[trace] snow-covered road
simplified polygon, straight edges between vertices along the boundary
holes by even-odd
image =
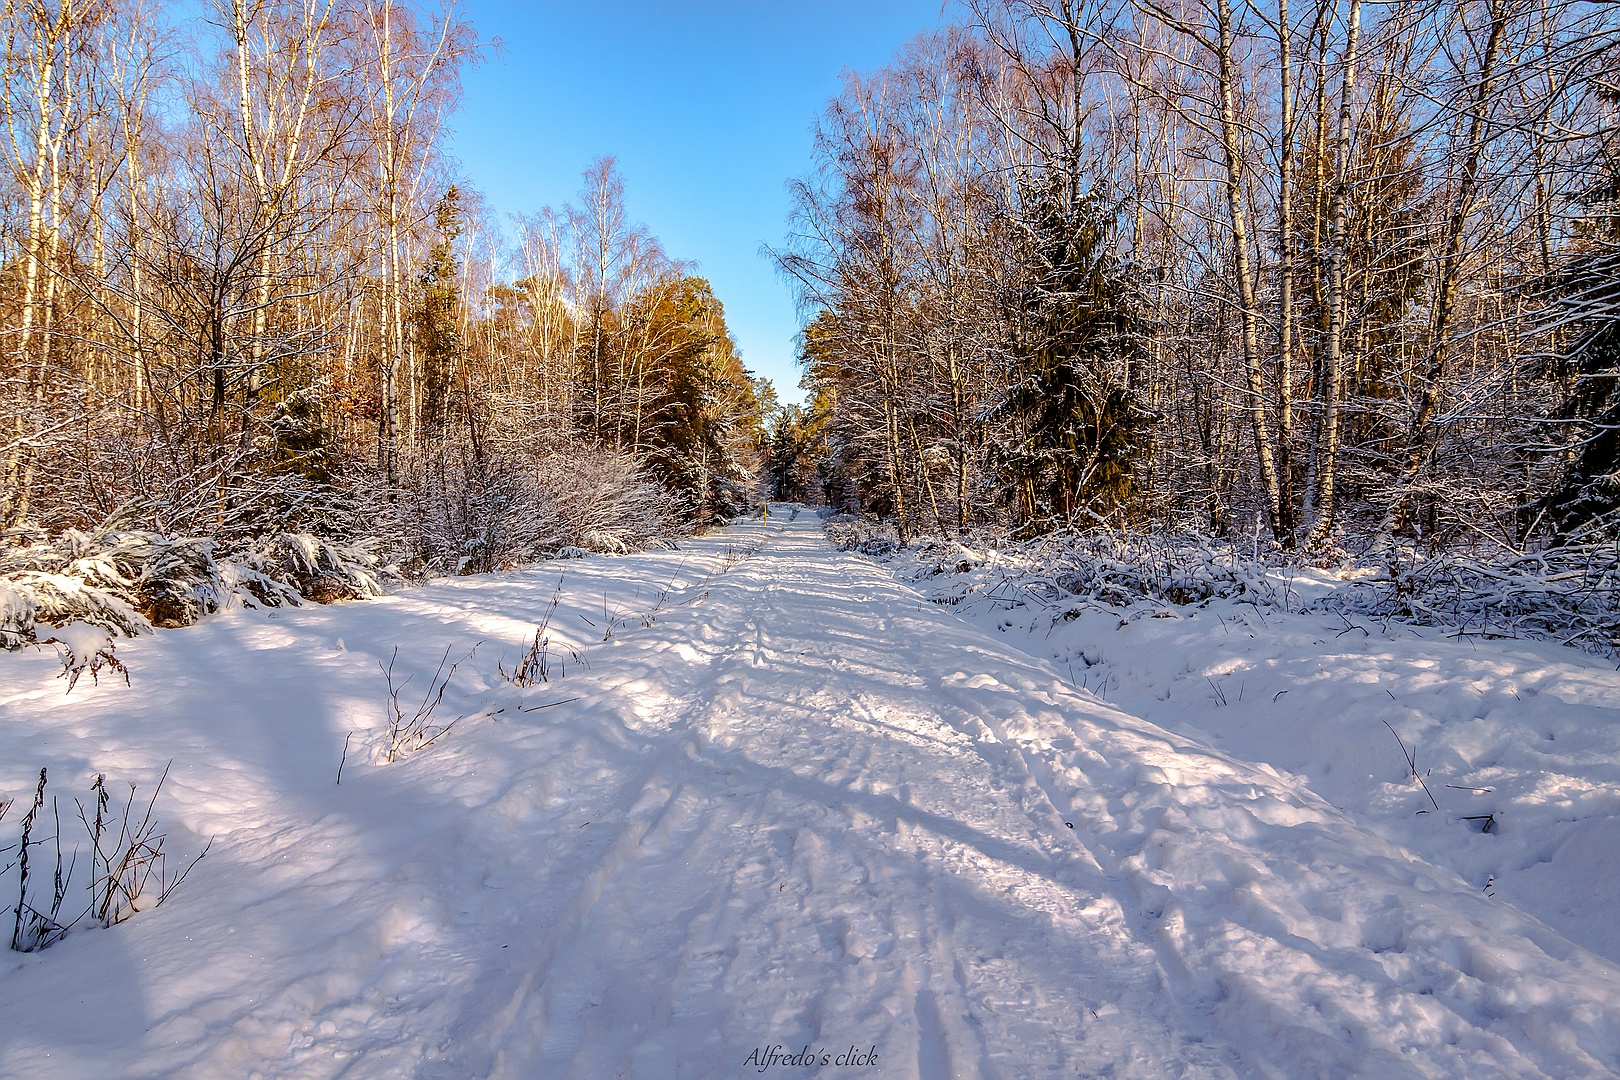
[[[8,1077],[740,1077],[760,1074],[762,1054],[812,1052],[814,1065],[769,1064],[770,1077],[1602,1077],[1620,1068],[1620,969],[1362,827],[1300,784],[1114,710],[1009,643],[928,602],[869,562],[829,548],[813,515],[738,527],[669,551],[439,583],[370,603],[277,613],[238,612],[122,646],[135,683],[62,693],[49,657],[0,657],[0,795],[23,795],[41,764],[77,795],[96,771],[147,785],[174,759],[161,809],[177,854],[216,844],[171,902],[111,931],[77,931],[47,952],[0,959],[0,1075]],[[394,650],[420,693],[446,645],[458,656],[481,639],[442,707],[472,717],[433,746],[392,765],[374,764],[383,716],[379,661]],[[562,601],[552,626],[585,656],[546,685],[518,691],[500,679],[541,616],[562,575]],[[332,781],[346,734],[356,732],[341,787]]]

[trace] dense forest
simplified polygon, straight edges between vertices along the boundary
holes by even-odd
[[[783,497],[814,493],[893,518],[903,539],[997,521],[1029,533],[1102,524],[1264,538],[1286,548],[1364,551],[1390,543],[1576,544],[1612,532],[1620,502],[1620,380],[1618,376],[1620,13],[1612,5],[1556,0],[1327,0],[1253,5],[1222,0],[973,0],[959,27],[919,38],[881,71],[851,76],[816,126],[816,167],[795,184],[793,236],[776,255],[808,312],[802,350],[811,402],[772,421],[768,469]]]
[[[473,29],[453,7],[386,0],[220,0],[193,11],[142,0],[20,0],[3,5],[5,167],[0,173],[0,521],[16,547],[72,530],[207,538],[219,552],[240,551],[277,532],[383,542],[402,566],[442,572],[487,570],[575,545],[615,551],[727,517],[754,498],[762,392],[742,367],[714,291],[630,218],[614,160],[603,157],[587,171],[577,204],[501,222],[458,177],[445,146],[463,69],[481,58]]]

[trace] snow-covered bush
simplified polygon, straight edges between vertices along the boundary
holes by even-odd
[[[339,545],[304,534],[277,533],[260,538],[231,557],[216,557],[215,541],[194,538],[170,539],[153,532],[104,528],[90,531],[68,530],[53,540],[30,528],[9,530],[0,549],[0,647],[12,649],[49,640],[38,628],[84,623],[115,636],[134,636],[156,627],[185,626],[229,604],[280,606],[378,595],[401,578],[396,570],[384,564],[373,543]]]
[[[978,530],[958,541],[926,537],[915,540],[905,551],[914,564],[914,578],[965,574],[982,566],[997,583],[1012,582],[1025,594],[1050,605],[1080,600],[1125,609],[1139,602],[1195,604],[1218,598],[1244,597],[1266,606],[1279,600],[1274,557],[1257,557],[1232,544],[1188,533],[1121,533],[1109,531],[1061,531],[1019,541],[989,530]],[[824,528],[835,546],[880,558],[894,557],[900,550],[893,528],[874,520],[841,515],[829,518]]]
[[[552,452],[533,466],[540,508],[537,552],[549,555],[569,545],[600,552],[639,550],[677,530],[673,501],[664,489],[647,478],[629,455],[599,447],[586,452],[576,449]]]
[[[150,628],[150,623],[121,596],[67,575],[18,571],[0,575],[0,647],[12,650],[35,640],[34,630],[37,625],[64,626],[70,623],[85,623],[125,636],[133,636]]]
[[[538,451],[490,451],[484,461],[438,460],[420,464],[406,481],[396,505],[380,498],[377,503],[394,507],[378,526],[398,548],[414,552],[426,570],[442,573],[477,573],[505,569],[572,550],[619,553],[637,550],[675,531],[680,517],[669,494],[645,474],[630,454],[606,447],[577,445]]]
[[[1278,602],[1278,589],[1272,578],[1273,565],[1232,544],[1189,533],[1122,533],[1098,531],[1053,533],[1004,548],[1002,558],[1024,568],[1024,585],[1053,602],[1071,596],[1116,607],[1127,607],[1140,600],[1185,605],[1242,597],[1265,606]]]
[[[237,562],[226,563],[225,572],[234,585],[247,590],[263,603],[275,606],[279,603],[295,603],[301,598],[325,604],[341,600],[377,597],[403,581],[398,569],[384,564],[378,540],[366,539],[350,544],[340,544],[303,533],[276,533],[256,540]]]
[[[400,489],[358,487],[346,497],[351,504],[373,506],[373,518],[349,523],[375,529],[379,537],[344,543],[302,532],[270,532],[219,539],[189,537],[173,539],[151,530],[120,527],[130,516],[122,512],[94,530],[69,529],[52,538],[35,527],[16,527],[0,537],[0,647],[10,649],[46,642],[36,627],[85,623],[114,636],[133,636],[157,627],[182,627],[228,605],[281,606],[374,597],[401,583],[406,575],[383,554],[386,549],[408,553],[417,572],[471,573],[510,568],[535,559],[586,552],[630,552],[667,538],[680,519],[669,493],[646,477],[631,455],[606,448],[574,446],[479,463],[419,463]]]
[[[1058,607],[1095,603],[1123,611],[1137,606],[1194,605],[1221,598],[1298,610],[1319,610],[1491,636],[1549,639],[1605,655],[1620,655],[1620,544],[1613,542],[1526,552],[1456,551],[1429,556],[1404,548],[1356,559],[1345,556],[1309,602],[1293,591],[1292,582],[1306,568],[1299,555],[1190,533],[1090,531],[1060,531],[1021,541],[981,529],[958,542],[921,537],[901,552],[893,528],[873,519],[842,515],[828,519],[825,529],[833,545],[879,558],[907,560],[906,576],[916,579],[960,576],[953,593],[935,598],[954,603],[975,591]]]
[[[1397,552],[1385,561],[1377,574],[1359,579],[1325,603],[1362,615],[1491,636],[1550,639],[1604,655],[1620,655],[1620,544],[1614,542],[1523,553],[1449,553],[1425,558],[1410,551]]]
[[[849,550],[880,558],[891,555],[900,550],[899,534],[893,523],[868,515],[837,514],[826,518],[823,525],[824,531],[831,543],[840,550]]]
[[[200,562],[206,568],[213,564],[207,548],[195,546],[179,554],[170,550],[174,545],[153,533],[100,530],[91,533],[69,530],[53,541],[32,529],[9,530],[0,551],[0,643],[11,649],[35,640],[35,625],[63,626],[77,621],[130,637],[163,623],[154,618],[191,603],[202,607],[210,597],[199,595],[186,571]],[[177,580],[163,580],[162,572],[174,574]]]

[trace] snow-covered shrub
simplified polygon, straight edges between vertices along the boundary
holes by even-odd
[[[599,552],[634,551],[645,547],[679,529],[673,498],[660,486],[644,475],[630,455],[606,448],[575,448],[553,451],[536,461],[532,469],[539,495],[535,551],[549,555],[569,545]]]
[[[213,557],[214,543],[209,540],[186,539],[171,542],[154,534],[145,534],[136,540],[144,557],[135,580],[135,606],[154,626],[168,628],[190,625],[224,605],[230,595]]]
[[[1233,544],[1187,533],[1120,533],[1099,530],[1056,533],[1002,547],[1001,559],[1024,570],[1023,586],[1053,602],[1072,597],[1122,608],[1141,600],[1181,605],[1241,597],[1267,606],[1277,601],[1277,590],[1271,579],[1271,565]]]
[[[15,649],[35,641],[35,628],[40,625],[63,626],[76,622],[92,625],[123,636],[134,636],[150,629],[151,625],[121,594],[89,585],[84,580],[63,574],[51,574],[23,570],[0,574],[0,648]]]
[[[427,570],[443,573],[475,573],[506,569],[571,550],[623,553],[640,549],[677,530],[680,519],[671,496],[644,473],[631,454],[601,446],[575,445],[538,451],[489,451],[482,462],[449,459],[420,464],[404,482],[402,496],[380,527],[399,548],[416,553]]]
[[[1280,600],[1273,578],[1275,556],[1257,557],[1233,544],[1188,533],[1123,533],[1101,530],[1066,530],[1018,540],[980,529],[960,541],[920,537],[906,549],[916,578],[966,574],[982,565],[997,585],[1011,582],[1025,596],[1053,605],[1082,601],[1124,609],[1140,602],[1185,605],[1238,596],[1266,606]],[[842,515],[829,518],[824,527],[834,546],[880,558],[894,558],[900,550],[892,527],[873,520]]]
[[[902,573],[916,580],[946,576],[962,578],[941,601],[955,603],[974,593],[1073,610],[1076,604],[1097,604],[1116,609],[1202,604],[1219,598],[1298,611],[1317,610],[1448,629],[1464,634],[1549,639],[1605,655],[1620,656],[1620,544],[1614,541],[1533,552],[1473,551],[1423,555],[1409,548],[1357,560],[1345,555],[1332,569],[1343,585],[1328,588],[1307,603],[1291,590],[1291,576],[1302,568],[1301,555],[1188,533],[1063,530],[1022,541],[984,530],[965,537],[967,543],[920,537],[901,553],[892,529],[874,520],[840,515],[827,519],[826,532],[834,546],[889,560],[904,558]]]
[[[899,534],[893,524],[868,515],[836,514],[826,518],[823,525],[824,531],[831,543],[840,550],[850,550],[880,558],[889,556],[900,550]]]
[[[1491,636],[1550,639],[1606,655],[1620,654],[1620,544],[1612,542],[1523,553],[1449,553],[1425,558],[1409,550],[1393,553],[1374,575],[1362,578],[1325,603],[1338,609],[1362,615]]]
[[[108,530],[89,533],[69,529],[53,542],[37,530],[19,528],[8,531],[0,548],[0,645],[12,649],[36,641],[36,625],[65,626],[72,623],[88,624],[118,635],[132,636],[150,629],[154,622],[141,610],[143,569],[166,549],[156,534]],[[146,595],[154,595],[154,587],[148,583]]]
[[[348,545],[332,542],[304,533],[276,533],[256,540],[228,570],[234,581],[264,604],[297,603],[300,598],[323,603],[380,596],[404,580],[395,566],[385,565],[376,539],[365,539]]]
[[[11,649],[48,640],[37,628],[82,623],[118,636],[133,636],[157,627],[185,626],[231,603],[276,606],[374,596],[401,580],[397,571],[383,564],[373,541],[343,546],[304,534],[278,533],[259,538],[233,558],[217,557],[215,541],[194,538],[168,539],[154,532],[105,528],[86,532],[70,529],[52,540],[31,529],[12,529],[0,551],[0,647]]]
[[[156,531],[121,527],[134,515],[127,507],[93,530],[69,529],[52,538],[36,527],[16,527],[0,538],[0,647],[11,649],[43,642],[35,627],[85,623],[117,636],[132,636],[157,627],[185,626],[227,605],[280,606],[373,597],[404,581],[405,573],[381,554],[386,549],[404,552],[417,572],[474,573],[508,568],[539,558],[585,551],[625,553],[665,539],[680,519],[670,495],[645,475],[630,454],[602,447],[571,446],[543,451],[494,455],[482,462],[441,460],[414,464],[399,489],[359,485],[344,497],[351,505],[372,505],[373,521],[356,518],[349,526],[373,526],[380,538],[343,543],[302,532],[229,533],[225,538],[170,538]]]

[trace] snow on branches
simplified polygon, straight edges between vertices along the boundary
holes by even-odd
[[[53,540],[34,530],[11,529],[0,547],[0,647],[11,649],[61,639],[41,628],[86,624],[113,636],[135,636],[156,627],[188,626],[209,613],[234,604],[271,607],[377,596],[402,580],[397,570],[383,562],[374,543],[338,544],[305,534],[273,533],[233,552],[231,557],[216,557],[214,541],[199,539],[169,539],[153,532],[115,529],[69,530]],[[83,648],[69,647],[79,660],[90,660]]]
[[[1125,620],[1222,599],[1297,612],[1313,611],[1442,629],[1457,635],[1551,640],[1605,656],[1620,656],[1620,542],[1563,547],[1536,552],[1451,552],[1426,556],[1410,548],[1386,549],[1324,571],[1274,547],[1222,540],[1191,533],[1065,530],[1021,541],[984,529],[953,543],[926,538],[901,549],[890,525],[842,514],[827,521],[827,534],[835,546],[877,558],[910,561],[903,574],[915,581],[933,580],[929,595],[937,602],[956,605],[973,596],[1012,605],[1049,608],[1055,619],[1069,618],[1092,604],[1118,610]]]

